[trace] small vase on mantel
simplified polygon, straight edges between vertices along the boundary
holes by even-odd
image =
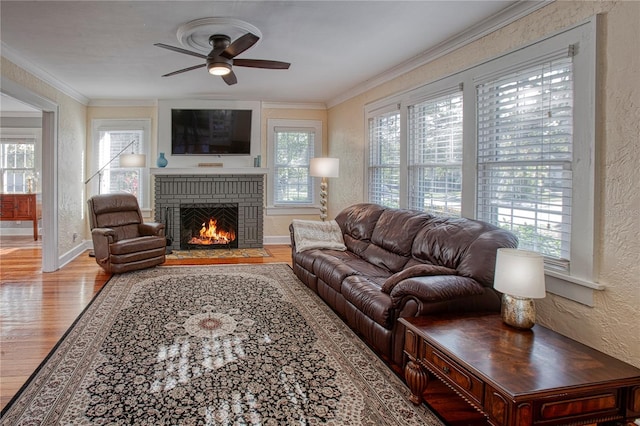
[[[157,166],[161,168],[167,167],[168,161],[165,157],[165,153],[164,152],[160,152],[157,161]]]

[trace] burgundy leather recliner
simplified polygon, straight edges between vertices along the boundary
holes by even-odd
[[[92,197],[87,201],[91,231],[96,262],[108,273],[120,273],[152,267],[165,262],[166,244],[166,238],[164,232],[165,225],[160,223],[144,223],[136,197],[129,193],[100,194]]]

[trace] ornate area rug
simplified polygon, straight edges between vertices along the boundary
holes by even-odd
[[[2,425],[26,424],[179,425],[442,425],[425,406],[414,407],[408,400],[409,390],[328,307],[296,278],[287,264],[223,265],[201,267],[163,267],[113,276],[2,415]]]

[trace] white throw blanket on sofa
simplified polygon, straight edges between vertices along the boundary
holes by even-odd
[[[344,251],[346,250],[341,229],[335,220],[327,221],[323,222],[319,221],[293,219],[294,231],[294,238],[296,246],[296,252],[300,252],[312,249],[330,249]]]

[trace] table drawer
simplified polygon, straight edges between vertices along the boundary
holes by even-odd
[[[621,397],[619,388],[601,391],[581,394],[570,395],[554,400],[547,400],[535,405],[534,417],[543,421],[558,420],[581,418],[587,416],[592,419],[597,418],[608,419],[623,418],[624,414],[624,401]]]
[[[620,389],[613,389],[600,391],[577,393],[568,392],[538,400],[524,400],[514,403],[508,397],[487,384],[485,399],[485,411],[496,425],[516,425],[543,424],[558,425],[588,422],[594,422],[624,418],[624,400],[621,396]]]
[[[422,362],[436,375],[447,381],[465,395],[481,406],[484,394],[484,383],[477,377],[462,368],[458,366],[445,355],[423,340],[423,352]]]

